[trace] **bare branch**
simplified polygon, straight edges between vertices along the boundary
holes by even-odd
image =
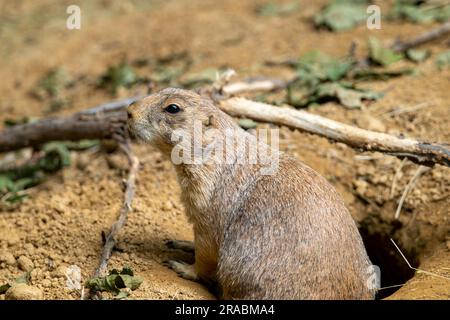
[[[105,112],[116,111],[125,107],[126,107],[132,103],[145,97],[145,95],[138,95],[133,97],[115,101],[102,104],[92,108],[82,111],[78,114],[84,115],[89,114],[95,114]]]
[[[299,129],[311,133],[339,142],[344,143],[354,148],[370,151],[378,151],[402,158],[406,157],[417,163],[425,165],[432,165],[436,163],[448,166],[450,166],[450,149],[448,145],[444,145],[433,143],[421,142],[413,139],[403,138],[399,138],[392,135],[366,130],[348,125],[300,110],[296,110],[291,108],[273,106],[268,104],[255,102],[242,98],[233,98],[221,102],[220,107],[223,111],[231,115],[250,118],[254,120],[273,123]]]
[[[89,115],[77,114],[63,118],[48,118],[27,124],[17,125],[6,129],[0,133],[0,152],[10,151],[28,147],[33,147],[52,140],[68,140],[77,141],[83,139],[104,139],[111,138],[117,132],[123,131],[126,123],[127,117],[125,112],[123,110],[115,112]]]
[[[402,42],[397,40],[391,47],[391,49],[397,52],[404,52],[407,50],[435,40],[440,38],[450,33],[450,21],[449,21],[436,28],[421,34],[418,36],[410,40]]]

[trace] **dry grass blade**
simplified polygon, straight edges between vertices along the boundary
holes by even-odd
[[[443,276],[439,274],[428,271],[413,267],[409,262],[403,253],[392,238],[390,239],[393,244],[402,257],[404,261],[405,261],[409,268],[418,272],[430,275],[431,276],[437,277],[448,280],[450,281],[450,277]]]
[[[391,200],[394,196],[394,193],[396,188],[396,184],[400,176],[402,170],[407,160],[405,157],[401,162],[399,166],[397,168],[394,175],[390,191],[390,195],[389,197]]]
[[[423,166],[420,166],[415,173],[405,188],[399,202],[394,218],[398,220],[404,202],[407,196],[408,195],[415,185],[420,176],[424,173],[430,170],[431,168]]]
[[[380,115],[380,116],[384,117],[400,115],[401,114],[414,112],[431,106],[429,103],[425,102],[409,107],[399,108],[397,108],[391,111],[386,112]]]

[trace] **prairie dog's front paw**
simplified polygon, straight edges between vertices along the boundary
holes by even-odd
[[[185,279],[193,281],[197,281],[198,277],[193,264],[188,264],[184,262],[180,261],[172,260],[170,260],[164,263],[181,277]]]
[[[194,244],[192,241],[180,240],[169,240],[165,242],[165,244],[166,246],[171,249],[177,249],[190,253],[194,253],[195,249]]]

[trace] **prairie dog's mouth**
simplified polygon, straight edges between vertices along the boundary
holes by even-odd
[[[151,129],[148,124],[142,124],[137,122],[133,120],[128,120],[127,122],[127,126],[129,131],[133,136],[139,140],[146,142],[150,142],[152,141],[154,136]]]
[[[136,137],[137,139],[137,133],[135,127],[134,121],[132,120],[127,120],[127,121],[126,125],[129,132],[132,137]]]

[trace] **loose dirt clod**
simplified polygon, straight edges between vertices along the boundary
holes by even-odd
[[[28,272],[32,271],[34,267],[34,262],[33,264],[32,260],[25,256],[20,256],[17,261],[19,268],[24,271]]]
[[[35,287],[27,285],[27,284],[20,283],[15,285],[8,289],[8,290],[5,294],[5,300],[42,300],[43,298],[43,294],[41,290]]]
[[[16,260],[14,256],[9,252],[5,251],[1,252],[0,253],[0,263],[4,262],[6,265],[10,265],[11,266],[16,264]]]

